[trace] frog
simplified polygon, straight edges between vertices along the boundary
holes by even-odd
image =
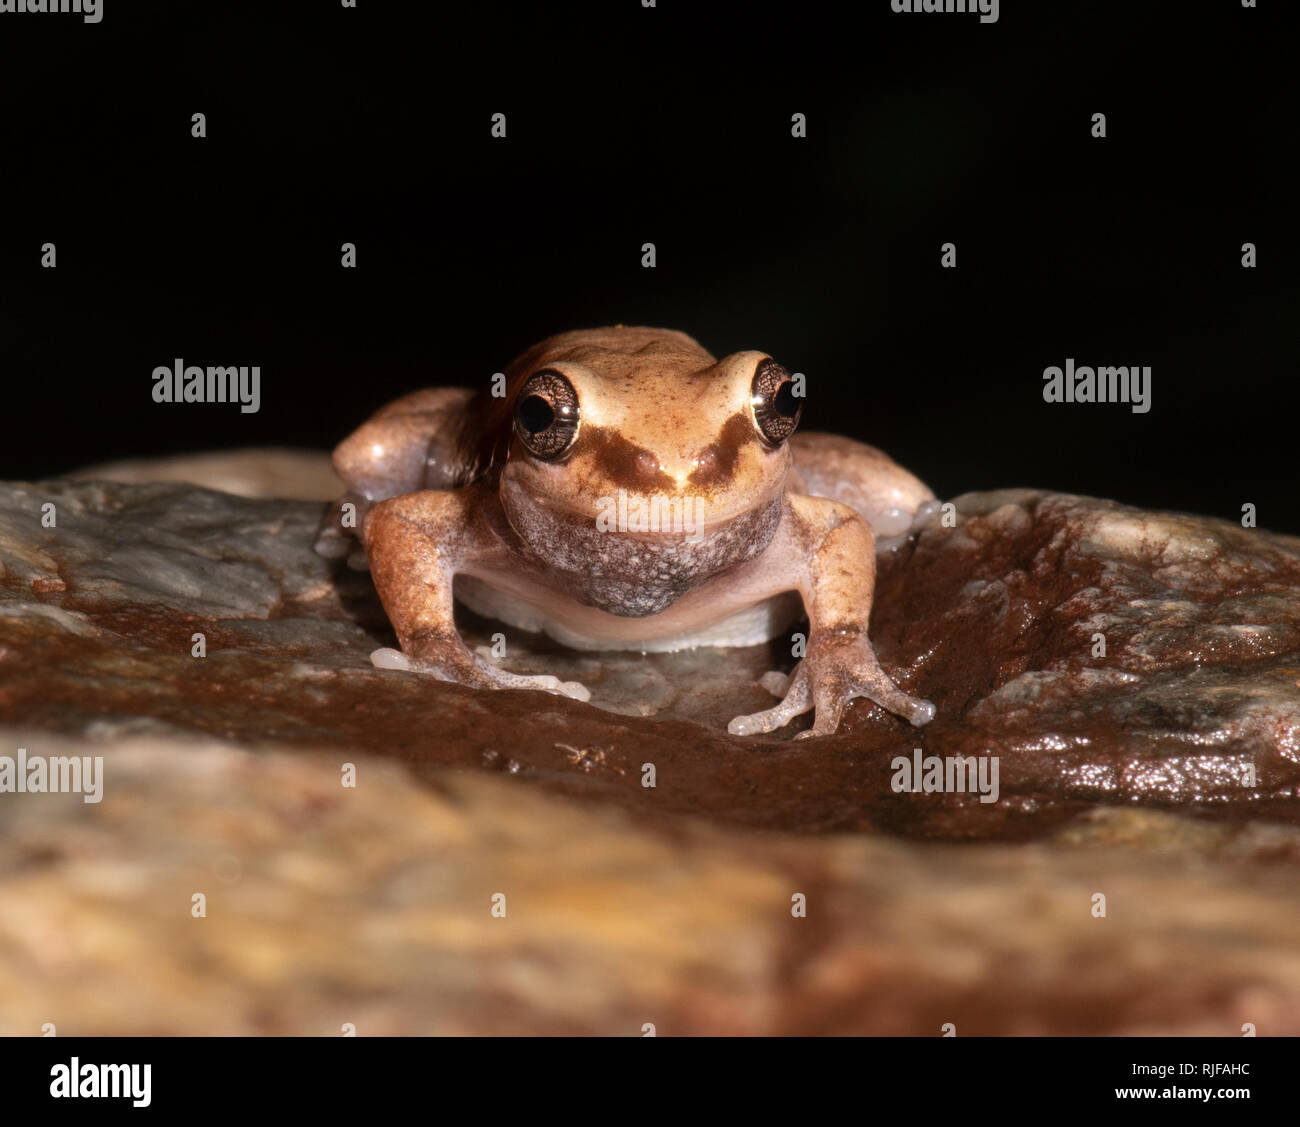
[[[322,519],[316,550],[368,570],[399,644],[370,654],[374,668],[414,672],[484,690],[538,690],[589,702],[587,687],[546,674],[518,674],[465,644],[455,623],[455,604],[518,629],[544,633],[574,650],[666,652],[709,646],[727,648],[771,642],[804,615],[809,623],[803,654],[790,674],[773,671],[759,681],[778,703],[729,721],[732,736],[773,734],[811,710],[813,722],[795,738],[822,737],[838,731],[849,703],[863,697],[918,728],[934,719],[935,705],[900,688],[879,664],[868,634],[878,555],[899,549],[939,507],[934,494],[921,480],[873,446],[839,435],[799,431],[808,381],[761,350],[738,351],[717,359],[684,331],[617,325],[559,333],[527,349],[481,390],[435,386],[390,402],[340,443],[331,457],[345,490]]]

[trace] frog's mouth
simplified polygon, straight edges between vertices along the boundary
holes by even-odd
[[[630,494],[625,490],[619,490],[615,495],[599,498],[594,506],[593,525],[600,533],[618,533],[699,543],[723,522],[708,520],[708,506],[699,495]]]
[[[742,526],[752,522],[771,505],[721,510],[699,494],[644,494],[619,490],[609,495],[598,498],[585,507],[574,506],[559,498],[531,501],[528,508],[537,510],[535,522],[567,526],[585,540],[586,532],[664,546],[675,543],[700,544],[725,533],[739,522]],[[526,519],[517,521],[513,515],[510,522],[522,533],[521,524],[534,523]],[[519,505],[507,503],[507,512],[518,512]]]
[[[657,532],[650,511],[637,512],[630,502],[625,514],[615,503],[601,522],[577,517],[558,507],[532,504],[525,507],[505,505],[509,522],[540,563],[588,603],[618,616],[639,617],[660,612],[698,584],[761,553],[772,539],[780,520],[780,498],[721,522],[694,524],[688,532],[686,519],[697,520],[699,513],[679,514],[683,528],[673,531],[673,510],[659,512]]]

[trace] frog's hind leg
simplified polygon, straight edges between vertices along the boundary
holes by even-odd
[[[314,547],[320,554],[333,558],[347,556],[349,565],[358,569],[366,568],[364,552],[360,546],[365,515],[372,506],[388,498],[425,489],[447,489],[458,483],[463,466],[460,439],[471,391],[461,388],[433,388],[413,392],[385,406],[335,448],[332,462],[347,491],[329,507],[322,520]]]
[[[915,476],[874,447],[833,434],[798,432],[789,439],[793,460],[793,486],[796,491],[836,501],[852,508],[868,521],[875,535],[877,552],[893,550],[940,505],[931,490]]]

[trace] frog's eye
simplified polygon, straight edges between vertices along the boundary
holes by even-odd
[[[751,388],[751,408],[755,424],[763,440],[771,446],[778,446],[794,432],[798,424],[802,408],[802,398],[794,395],[794,386],[789,372],[780,364],[768,357],[758,364]]]
[[[576,439],[580,416],[578,397],[571,383],[560,373],[551,369],[544,369],[530,376],[515,400],[514,419],[516,434],[529,454],[541,460],[556,460],[566,453]]]

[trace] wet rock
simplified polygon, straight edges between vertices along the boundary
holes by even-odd
[[[344,1020],[377,1032],[639,1032],[642,1021],[664,1022],[661,1032],[913,1032],[932,1036],[944,1020],[984,1032],[1237,1032],[1243,1020],[1296,1028],[1300,900],[1294,892],[1300,776],[1300,541],[1209,519],[1142,512],[1104,501],[1029,491],[968,495],[881,562],[872,631],[881,660],[901,686],[938,704],[936,721],[920,731],[860,700],[833,738],[731,737],[724,722],[770,700],[758,678],[794,666],[790,644],[682,654],[582,654],[466,614],[462,626],[472,646],[505,635],[507,667],[587,683],[591,705],[539,693],[486,693],[370,666],[369,651],[394,642],[367,576],[311,551],[320,503],[237,497],[180,484],[47,482],[0,487],[0,752],[105,754],[109,795],[97,806],[66,796],[0,796],[0,975],[0,1023],[17,1032],[57,999],[83,1032],[332,1032]],[[998,796],[895,791],[900,756],[998,760]],[[89,1008],[65,986],[93,966],[105,993],[149,1000],[129,1022],[117,1002]],[[237,870],[224,914],[191,919],[188,895]],[[502,881],[525,891],[508,924],[487,914]],[[367,787],[339,789],[342,762],[359,763]],[[795,891],[819,906],[803,920],[789,915]],[[1112,906],[1104,919],[1090,913],[1096,891]],[[162,986],[145,984],[148,966],[166,968]]]
[[[920,834],[982,837],[1030,834],[1091,804],[1141,803],[1213,814],[1245,811],[1294,824],[1300,775],[1300,542],[1205,519],[1144,513],[1103,501],[1022,491],[959,497],[954,528],[939,515],[912,541],[882,560],[872,630],[881,659],[903,687],[937,702],[937,720],[920,731],[860,700],[834,738],[792,744],[788,732],[749,741],[728,736],[724,722],[771,699],[757,681],[767,669],[793,667],[788,641],[744,649],[647,655],[574,653],[540,637],[464,615],[466,639],[483,648],[504,635],[508,668],[585,682],[594,692],[591,706],[537,693],[482,693],[413,674],[374,670],[367,654],[394,641],[368,578],[310,551],[319,505],[243,498],[183,486],[51,483],[7,488],[0,496],[0,614],[4,622],[5,720],[76,735],[92,720],[240,739],[337,744],[430,765],[479,765],[484,749],[509,749],[524,774],[554,789],[638,806],[645,798],[628,782],[652,756],[663,774],[655,805],[765,828],[810,831],[880,827]],[[920,748],[923,756],[999,757],[999,801],[984,804],[971,794],[895,793],[893,760]],[[576,778],[560,745],[609,747],[603,766]],[[56,505],[57,527],[40,526],[45,503]],[[195,634],[204,635],[206,657],[193,657]]]

